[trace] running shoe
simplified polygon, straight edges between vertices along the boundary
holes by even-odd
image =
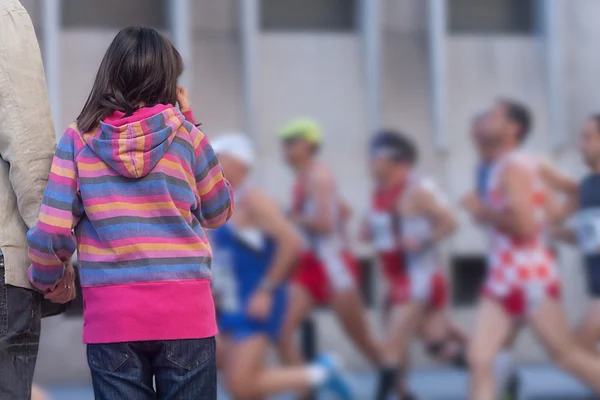
[[[333,394],[340,400],[353,400],[353,396],[350,388],[343,378],[341,372],[341,362],[331,355],[320,355],[315,361],[315,363],[325,368],[328,372],[328,378],[321,386],[319,390],[324,392]]]

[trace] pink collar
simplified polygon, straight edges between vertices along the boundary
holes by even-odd
[[[143,107],[137,110],[130,116],[123,118],[125,113],[116,109],[113,114],[105,118],[103,121],[105,124],[115,126],[120,126],[143,120],[153,116],[160,113],[166,109],[173,106],[169,104],[156,104],[155,106],[149,107]]]

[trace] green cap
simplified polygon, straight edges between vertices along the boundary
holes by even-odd
[[[321,129],[318,123],[314,120],[310,118],[298,118],[291,121],[282,128],[279,133],[280,138],[284,140],[289,139],[300,139],[315,144],[320,144],[322,141]]]

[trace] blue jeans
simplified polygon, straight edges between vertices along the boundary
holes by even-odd
[[[189,400],[217,400],[216,344],[215,337],[210,338],[162,341],[151,341],[99,344],[88,344],[87,349],[87,357],[92,377],[95,399],[100,400],[128,399],[133,400]]]
[[[27,289],[4,284],[4,259],[0,255],[0,399],[21,400],[29,400],[31,396],[31,386],[38,352],[41,324],[41,306],[43,298],[40,293]]]

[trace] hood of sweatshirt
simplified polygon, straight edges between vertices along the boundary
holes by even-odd
[[[116,111],[110,116],[101,121],[99,128],[92,132],[83,134],[84,140],[97,156],[122,176],[129,178],[139,178],[147,176],[165,154],[173,140],[176,133],[186,119],[178,109],[170,105],[159,104],[152,107],[145,107],[138,110],[130,116],[124,117],[124,112]]]

